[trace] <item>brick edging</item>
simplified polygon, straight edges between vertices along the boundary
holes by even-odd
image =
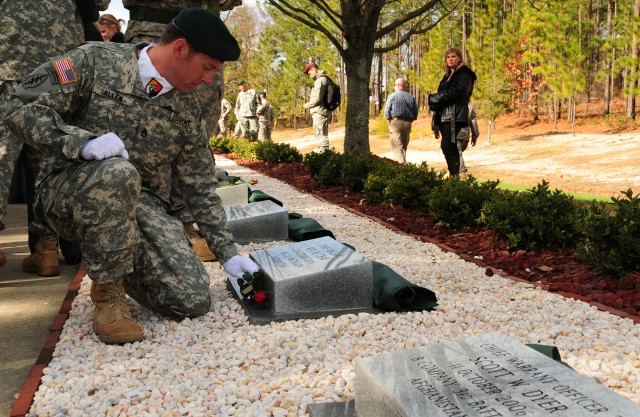
[[[32,404],[36,392],[40,384],[44,369],[48,366],[62,331],[64,324],[69,316],[73,301],[78,293],[82,280],[85,275],[85,263],[83,259],[70,285],[57,315],[53,321],[47,337],[36,361],[29,373],[10,412],[10,417],[23,417],[27,415]]]
[[[362,213],[344,204],[337,204],[326,199],[316,194],[310,194],[319,200],[332,205],[336,205],[354,214],[367,218],[380,224],[399,234],[412,237],[420,241],[430,243],[447,252],[452,252],[459,256],[466,261],[474,263],[481,267],[494,270],[495,268],[478,259],[456,250],[431,238],[410,233],[404,232],[394,225],[377,217]],[[599,310],[632,320],[636,324],[640,324],[640,317],[616,309],[597,302],[585,299],[585,297],[567,292],[559,291],[553,293],[558,294],[564,297],[580,300],[598,308]],[[549,285],[541,283],[535,283],[511,275],[499,269],[499,275],[512,281],[524,283],[541,287],[544,290],[549,291]]]

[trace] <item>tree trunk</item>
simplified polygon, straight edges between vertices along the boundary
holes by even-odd
[[[345,58],[345,62],[347,78],[347,95],[348,99],[346,111],[346,115],[344,147],[345,152],[354,151],[362,155],[370,153],[369,136],[369,83],[371,72],[372,53],[365,54],[365,51],[358,51],[350,50]],[[367,109],[366,113],[361,109]]]
[[[627,75],[629,83],[627,96],[625,102],[626,106],[625,113],[627,118],[631,120],[635,120],[636,114],[636,87],[637,85],[636,76],[638,69],[639,47],[639,41],[637,32],[634,30],[632,35],[631,54],[631,58],[633,59],[633,63],[630,67]],[[635,0],[634,2],[633,15],[636,19],[640,16],[640,0]],[[632,27],[636,26],[632,21]]]
[[[610,113],[611,89],[611,85],[613,76],[612,72],[613,60],[613,54],[615,49],[612,45],[611,52],[611,56],[607,56],[606,61],[606,69],[607,67],[606,77],[604,81],[604,92],[603,115],[607,115]],[[607,36],[611,37],[613,42],[612,31],[612,25],[613,3],[614,0],[608,0],[607,11],[607,17],[606,26]]]

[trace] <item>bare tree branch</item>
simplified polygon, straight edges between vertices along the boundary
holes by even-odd
[[[299,8],[292,6],[287,0],[269,0],[267,2],[279,10],[284,14],[298,21],[307,26],[324,34],[337,49],[342,56],[345,51],[338,39],[313,16],[309,13]]]
[[[455,5],[451,10],[447,10],[446,6],[442,2],[441,0],[428,0],[422,7],[418,8],[399,18],[391,22],[387,25],[379,29],[376,33],[375,38],[379,39],[383,37],[405,23],[413,19],[422,15],[427,11],[433,8],[439,2],[447,12],[445,16],[451,13],[451,11],[463,0],[457,0]]]
[[[448,16],[449,13],[442,15],[434,22],[426,26],[421,26],[422,20],[417,24],[412,27],[395,43],[384,47],[380,47],[374,48],[374,53],[385,53],[393,50],[398,48],[409,40],[411,36],[419,34],[425,33],[435,27],[441,21]]]

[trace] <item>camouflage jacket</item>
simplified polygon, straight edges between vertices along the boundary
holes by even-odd
[[[77,9],[75,0],[1,0],[0,5],[0,59],[0,81],[19,81],[31,72],[37,66],[53,57],[67,52],[84,41],[83,27],[80,15]]]
[[[221,101],[221,111],[220,118],[224,118],[228,116],[232,109],[231,103],[225,98],[224,97]]]
[[[237,117],[256,117],[256,113],[259,102],[259,98],[257,92],[253,89],[249,89],[246,91],[240,91],[237,97],[234,113]]]
[[[258,117],[260,123],[265,124],[269,126],[273,126],[275,115],[275,113],[272,107],[268,101],[263,102],[258,105],[256,113]]]
[[[138,53],[146,44],[91,43],[80,46],[62,58],[42,65],[24,79],[17,91],[18,96],[26,105],[8,116],[4,122],[27,143],[40,149],[54,158],[40,176],[40,182],[48,175],[61,171],[72,164],[83,163],[80,154],[83,144],[91,138],[110,132],[117,134],[123,141],[129,154],[129,160],[139,172],[143,189],[158,196],[159,166],[170,164],[181,186],[188,204],[201,232],[220,261],[224,262],[237,253],[228,230],[221,202],[215,191],[217,183],[214,173],[214,160],[208,145],[199,107],[193,93],[184,94],[176,89],[151,99],[145,91],[138,73]]]
[[[242,5],[242,0],[227,0],[220,6],[218,0],[123,0],[123,6],[128,9],[135,7],[147,7],[153,9],[172,11],[178,12],[186,8],[193,7],[201,7],[218,13],[221,11],[227,11]],[[136,37],[152,39],[154,38],[158,39],[164,30],[165,24],[147,21],[143,21],[131,19],[127,27],[125,38],[127,42]]]

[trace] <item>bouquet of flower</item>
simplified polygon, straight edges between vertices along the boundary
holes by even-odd
[[[226,181],[220,181],[218,184],[218,188],[222,187],[235,185],[244,184],[253,185],[258,184],[258,180],[254,180],[254,179],[248,181],[244,180],[239,177],[235,176],[229,176]]]
[[[245,299],[253,300],[263,307],[267,307],[268,303],[266,294],[263,289],[265,282],[265,277],[264,272],[259,271],[252,274],[246,273],[240,278],[236,279],[240,289],[241,293]]]

